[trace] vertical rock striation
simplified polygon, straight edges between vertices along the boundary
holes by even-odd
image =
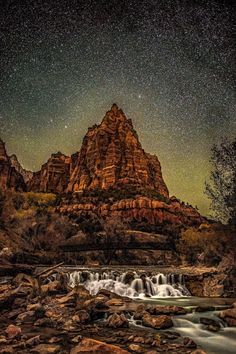
[[[82,146],[69,182],[68,191],[75,192],[82,191],[88,189],[107,189],[111,187],[122,187],[122,185],[139,185],[145,188],[154,189],[165,197],[169,196],[168,190],[162,177],[161,168],[158,158],[149,154],[145,153],[139,141],[138,136],[132,125],[132,121],[126,117],[122,110],[114,103],[111,110],[107,112],[100,125],[95,125],[91,128],[89,128],[87,133],[83,140]]]
[[[43,165],[40,171],[34,172],[32,178],[28,182],[28,191],[41,192],[63,193],[67,187],[69,181],[71,169],[71,158],[65,155],[60,152],[52,154],[48,161]]]
[[[0,138],[0,189],[3,191],[9,190],[24,191],[26,190],[26,184],[25,184],[23,176],[16,170],[14,166],[12,166],[11,160],[7,154],[5,146],[5,144]]]

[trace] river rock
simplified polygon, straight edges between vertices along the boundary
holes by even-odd
[[[6,329],[5,331],[6,335],[7,338],[10,339],[20,339],[21,335],[21,328],[18,326],[16,326],[12,324],[10,324]]]
[[[134,272],[129,271],[125,274],[124,279],[125,280],[123,280],[125,284],[131,284],[135,277],[135,276]]]
[[[0,336],[0,345],[7,343],[7,340],[5,336],[1,335]]]
[[[36,354],[55,354],[59,352],[60,351],[60,347],[59,345],[47,344],[40,344],[31,350],[31,353]]]
[[[196,343],[190,338],[189,337],[185,337],[183,341],[183,344],[188,348],[193,348],[193,349],[197,347]]]
[[[157,316],[153,316],[147,313],[142,317],[143,325],[145,326],[157,329],[164,329],[169,328],[173,326],[173,323],[171,317],[166,315]]]
[[[186,314],[187,312],[183,307],[175,306],[154,306],[156,307],[151,307],[147,309],[148,312],[153,315],[159,315],[163,314],[170,315],[175,315]]]
[[[129,352],[117,346],[112,345],[92,339],[88,338],[84,338],[80,343],[80,344],[75,347],[71,350],[70,354],[88,353],[93,354],[129,354]]]
[[[0,350],[0,354],[15,354],[15,348],[14,350],[13,346],[9,345],[7,346],[6,346],[1,349]]]
[[[35,336],[27,340],[25,341],[27,342],[25,342],[27,346],[31,347],[32,346],[38,345],[40,341],[40,335],[36,335],[38,336]]]
[[[128,327],[129,325],[128,321],[124,314],[119,314],[115,313],[108,317],[108,318],[106,323],[107,327],[116,328],[121,328]]]
[[[138,353],[143,353],[143,350],[141,346],[136,344],[130,344],[128,348],[130,350],[133,352]]]
[[[207,330],[214,332],[216,332],[220,330],[220,327],[221,329],[220,323],[213,319],[205,317],[201,317],[200,319],[200,323],[201,323],[205,325]]]
[[[79,310],[79,311],[75,313],[77,314],[73,316],[72,319],[74,322],[81,323],[88,323],[90,319],[90,317],[87,311],[83,310]]]
[[[106,305],[111,306],[122,306],[124,305],[124,301],[121,300],[123,299],[114,298],[116,299],[111,299],[106,302]]]
[[[219,317],[224,320],[227,324],[229,326],[234,326],[235,328],[236,324],[236,307],[231,308],[233,309],[228,309],[224,310],[219,313]]]
[[[16,322],[34,322],[36,318],[35,315],[35,311],[28,311],[24,312],[18,315],[16,320],[18,321]]]
[[[214,311],[215,309],[215,307],[211,306],[206,306],[200,305],[202,306],[198,306],[195,308],[195,312],[201,312]]]

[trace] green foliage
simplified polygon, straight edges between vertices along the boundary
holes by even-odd
[[[209,227],[199,229],[191,228],[182,231],[180,237],[177,247],[178,252],[185,257],[185,260],[189,263],[193,265],[197,263],[201,263],[210,266],[215,266],[219,264],[223,257],[223,256],[228,254],[233,246],[234,242],[234,234],[235,230],[231,229],[225,229],[224,227],[208,226]]]
[[[24,196],[26,200],[30,206],[44,207],[55,206],[56,202],[57,202],[58,198],[55,194],[49,193],[41,193],[27,192],[29,193],[24,193]]]
[[[108,189],[104,190],[100,189],[88,190],[81,192],[83,193],[74,194],[74,199],[80,203],[84,203],[88,202],[88,198],[95,199],[103,203],[113,203],[120,200],[127,199],[134,199],[140,196],[146,197],[167,203],[169,203],[169,200],[160,194],[155,190],[141,188],[140,186],[132,185],[127,186],[123,185],[123,186],[115,188],[112,187]],[[67,199],[72,198],[71,196],[68,196]]]
[[[224,223],[228,223],[236,225],[236,138],[231,142],[227,140],[222,141],[220,146],[214,145],[212,149],[212,154],[211,158],[212,170],[210,178],[210,182],[206,184],[206,193],[211,200],[211,208],[213,211],[216,218],[217,219]]]

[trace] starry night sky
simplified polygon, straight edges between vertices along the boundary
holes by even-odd
[[[204,182],[210,171],[209,159],[211,146],[224,136],[233,137],[236,131],[235,66],[235,46],[233,38],[234,10],[229,1],[200,1],[196,2],[167,0],[83,1],[70,0],[58,1],[29,0],[19,1],[1,1],[0,18],[0,135],[7,144],[8,153],[15,153],[25,168],[38,170],[53,152],[61,151],[69,155],[78,150],[88,127],[100,121],[113,102],[117,103],[132,121],[146,152],[157,154],[161,162],[164,178],[172,194],[198,207],[203,214],[208,212],[209,203],[204,193]]]

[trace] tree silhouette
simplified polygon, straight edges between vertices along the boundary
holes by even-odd
[[[211,209],[213,210],[215,218],[224,223],[228,223],[236,226],[236,139],[229,141],[228,139],[224,139],[219,145],[214,145],[212,149],[212,154],[210,159],[212,166],[212,170],[209,183],[206,183],[206,193],[211,200]]]

